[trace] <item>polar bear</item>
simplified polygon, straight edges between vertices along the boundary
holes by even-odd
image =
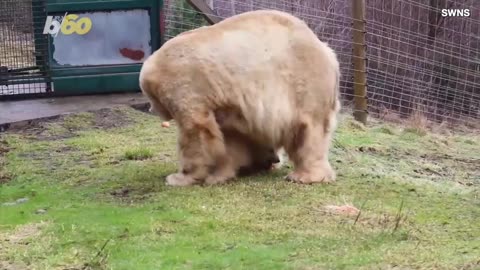
[[[259,144],[247,136],[232,129],[221,129],[223,134],[226,150],[231,162],[230,163],[232,178],[239,176],[244,176],[267,171],[274,169],[281,169],[286,163],[285,155],[281,150],[277,151],[270,147]],[[226,122],[227,121],[235,120],[233,115],[228,115],[223,112],[216,112],[216,120],[222,128],[222,124],[227,127]],[[161,116],[159,112],[158,113],[152,105],[149,110],[149,112],[154,115]],[[182,185],[201,184],[197,182],[185,182],[177,183],[177,185]]]
[[[288,180],[303,184],[335,182],[335,173],[328,159],[331,138],[336,126],[338,113],[340,108],[339,95],[340,70],[336,54],[327,44],[319,40],[305,22],[294,16],[284,12],[269,10],[260,10],[243,13],[226,19],[214,25],[193,30],[169,40],[145,61],[140,72],[140,89],[149,98],[152,108],[165,120],[175,119],[179,128],[178,146],[179,156],[179,171],[166,177],[169,185],[189,185],[197,183],[215,184],[222,183],[235,176],[234,161],[228,152],[224,130],[231,130],[246,136],[259,145],[276,150],[284,149],[294,166],[293,170],[286,176]],[[220,111],[228,121],[218,122],[216,115]]]

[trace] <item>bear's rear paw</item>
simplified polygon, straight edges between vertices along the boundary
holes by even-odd
[[[174,186],[190,186],[196,184],[198,184],[196,180],[189,176],[181,173],[173,173],[175,174],[171,174],[166,177],[167,185]]]
[[[226,183],[230,178],[231,177],[217,176],[208,176],[205,180],[204,184],[207,185],[217,185]]]

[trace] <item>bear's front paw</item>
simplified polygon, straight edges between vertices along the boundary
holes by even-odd
[[[321,170],[317,170],[308,172],[301,172],[295,171],[287,175],[286,178],[289,181],[302,184],[325,183],[330,183],[335,182],[336,179],[334,171],[330,168],[329,169],[328,167]]]
[[[167,185],[174,186],[190,186],[196,184],[198,184],[196,180],[189,176],[181,173],[175,173],[167,176],[166,179]]]

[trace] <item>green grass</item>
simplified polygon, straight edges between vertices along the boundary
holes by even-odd
[[[147,148],[136,148],[138,149],[127,150],[125,153],[125,158],[129,160],[140,160],[147,159],[153,157],[153,154],[151,150]]]
[[[331,161],[338,174],[338,182],[328,185],[298,185],[282,180],[289,168],[266,174],[241,178],[222,186],[177,188],[165,186],[165,176],[176,171],[176,131],[174,123],[170,128],[162,128],[159,119],[129,108],[119,108],[100,116],[95,112],[65,117],[28,130],[3,134],[0,140],[0,220],[0,269],[314,269],[429,269],[480,269],[480,178],[479,167],[480,136],[469,134],[446,136],[414,132],[390,125],[375,124],[364,127],[347,118],[341,121],[331,152]],[[361,209],[360,214],[349,216],[325,211],[325,205],[342,205],[347,203]],[[2,205],[22,198],[29,198],[27,202],[11,205]]]

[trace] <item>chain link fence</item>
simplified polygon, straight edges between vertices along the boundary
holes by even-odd
[[[370,115],[389,120],[400,120],[412,117],[421,117],[432,121],[466,125],[478,127],[480,114],[480,1],[472,0],[464,1],[442,0],[367,0],[365,8],[366,47],[367,63],[367,88],[368,110]],[[353,40],[352,0],[204,0],[211,10],[208,15],[223,19],[243,12],[260,9],[272,9],[286,11],[304,20],[322,40],[327,42],[338,54],[342,72],[341,89],[344,106],[348,108],[355,97],[353,90],[354,85],[352,60]],[[184,0],[165,0],[166,32],[166,40],[180,33],[208,24],[201,14],[194,9]],[[442,9],[468,9],[471,14],[467,17],[442,17]]]

